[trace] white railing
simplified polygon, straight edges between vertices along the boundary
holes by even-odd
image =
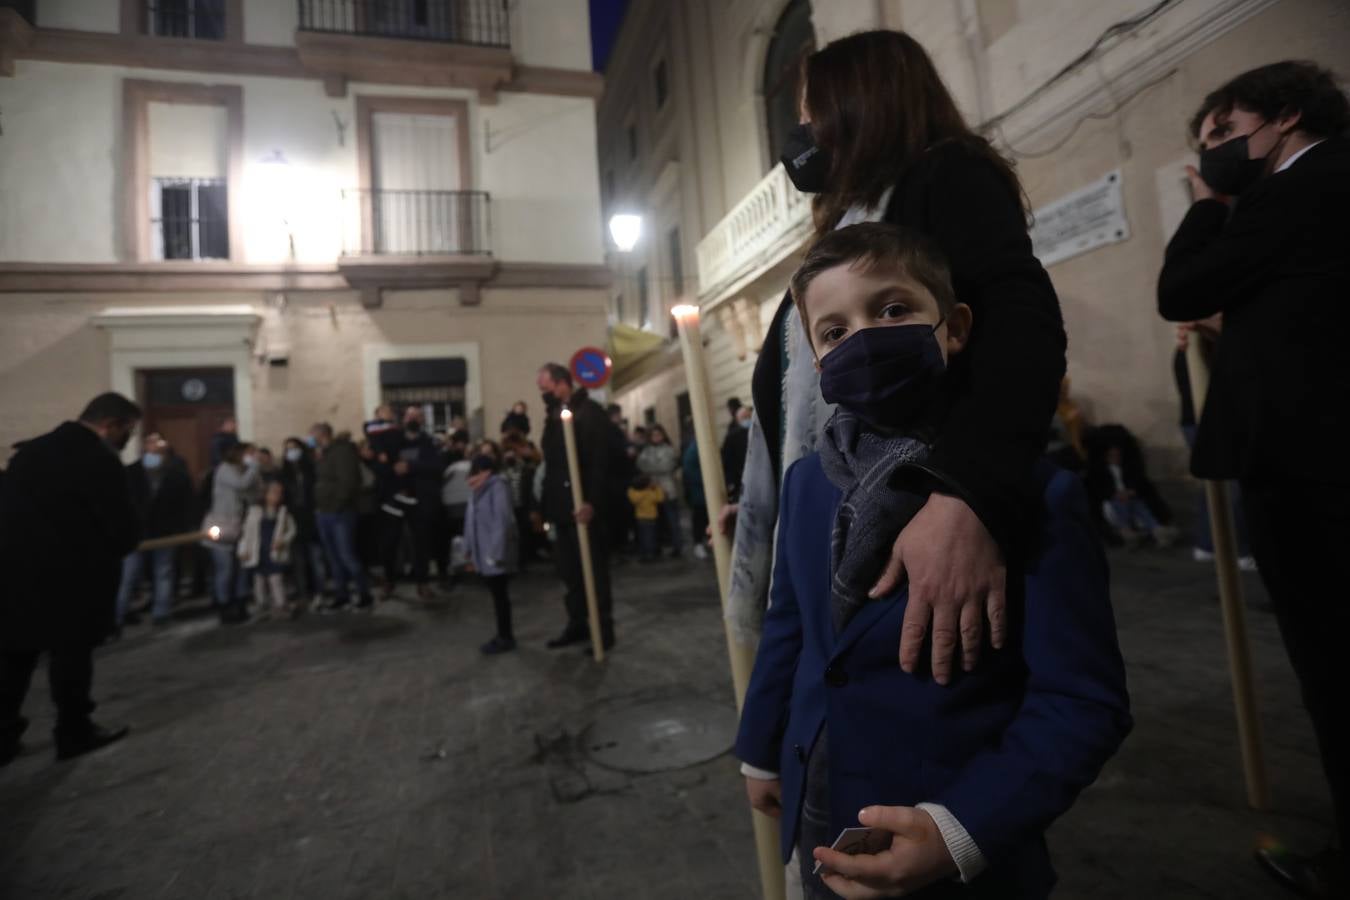
[[[723,289],[758,271],[773,265],[796,248],[809,229],[811,214],[809,197],[796,189],[789,180],[782,165],[778,164],[753,188],[732,209],[698,244],[697,251],[701,302],[716,303]]]

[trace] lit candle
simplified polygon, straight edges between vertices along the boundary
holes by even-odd
[[[588,612],[588,620],[594,659],[598,662],[604,661],[604,651],[600,627],[598,604],[591,556],[588,525],[579,521],[574,523],[577,529],[578,545]],[[560,414],[564,437],[574,511],[580,509],[585,503],[582,488],[578,455],[574,431],[573,412],[564,406]]]
[[[707,509],[714,519],[726,502],[725,480],[720,457],[720,445],[712,418],[698,306],[683,304],[671,308],[678,326]],[[738,713],[742,707],[754,659],[754,648],[738,641],[726,617],[730,583],[731,541],[717,528],[712,528],[712,543],[723,611],[723,620]],[[752,815],[763,894],[767,900],[784,896],[783,868],[779,854],[777,822],[756,810]]]
[[[214,541],[218,541],[222,530],[217,526],[211,526],[207,533],[210,540]]]

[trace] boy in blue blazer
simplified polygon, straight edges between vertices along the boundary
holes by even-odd
[[[926,676],[902,672],[895,652],[906,605],[906,589],[876,600],[867,597],[899,530],[925,501],[919,484],[962,492],[924,462],[943,423],[947,358],[964,348],[973,322],[969,307],[956,302],[947,265],[924,238],[891,225],[872,223],[838,229],[817,242],[792,280],[791,291],[817,357],[823,396],[837,406],[816,451],[785,473],[770,603],[735,745],[753,806],[781,818],[783,858],[797,854],[806,897],[962,897],[1043,898],[1056,882],[1043,835],[1115,752],[1131,727],[1124,672],[1109,599],[1107,569],[1078,479],[1046,464],[1038,474],[1046,509],[1036,549],[1023,560],[1008,560],[1009,638],[1001,649],[986,648],[977,668],[942,686]],[[852,857],[827,849],[842,829],[860,824],[886,830],[881,851]]]

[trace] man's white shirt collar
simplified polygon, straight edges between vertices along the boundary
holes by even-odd
[[[1281,172],[1287,169],[1291,166],[1301,157],[1314,147],[1323,142],[1326,139],[1320,139],[1312,143],[1293,154],[1287,159],[1276,169],[1276,173]]]

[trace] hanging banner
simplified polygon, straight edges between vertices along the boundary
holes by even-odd
[[[1056,201],[1033,211],[1033,225],[1030,231],[1034,253],[1046,267],[1099,247],[1126,240],[1131,233],[1124,213],[1120,171],[1116,170],[1095,182]]]

